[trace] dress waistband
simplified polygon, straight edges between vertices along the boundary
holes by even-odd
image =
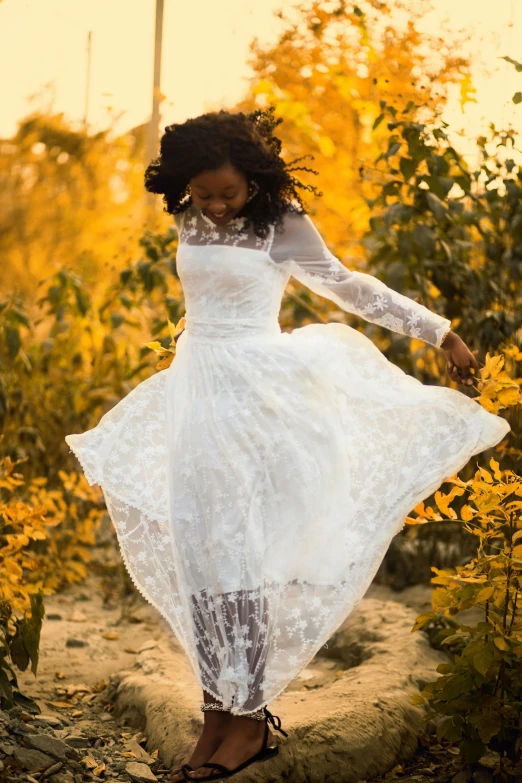
[[[185,313],[185,330],[186,334],[199,340],[211,341],[230,340],[242,340],[254,337],[265,336],[282,333],[277,315],[271,319],[228,317],[203,318]]]

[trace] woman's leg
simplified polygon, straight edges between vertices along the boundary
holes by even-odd
[[[262,590],[240,591],[234,594],[234,600],[227,600],[227,593],[224,597],[222,617],[228,643],[234,650],[240,637],[245,654],[250,678],[249,697],[243,708],[258,711],[258,706],[262,701],[262,685],[268,648],[267,639],[269,623],[267,602]],[[222,764],[231,769],[241,764],[261,749],[265,730],[265,721],[242,715],[232,715],[229,723],[225,729],[225,736],[211,757],[205,760]],[[193,764],[194,770],[189,776],[192,780],[208,776],[212,771],[207,768],[196,769]],[[273,743],[273,734],[269,731],[267,742],[270,747]],[[238,634],[238,629],[242,629],[242,634]]]
[[[191,756],[184,763],[195,769],[211,758],[223,740],[231,722],[231,714],[227,711],[210,710],[203,712],[203,729]],[[203,597],[196,600],[193,596],[193,614],[196,631],[196,639],[200,673],[203,681],[214,678],[216,679],[216,660],[214,655],[209,655],[208,646],[203,643],[204,633],[212,616],[212,610],[207,600]],[[181,767],[177,767],[170,772],[169,783],[182,783],[185,779]],[[203,704],[221,704],[208,691],[203,691]]]
[[[215,711],[205,711],[203,729],[192,754],[184,763],[188,764],[194,769],[210,759],[217,750],[225,737],[231,722],[231,716],[229,712]],[[180,766],[171,771],[168,779],[170,783],[182,783],[185,779]],[[203,699],[205,703],[216,703],[216,700],[204,690],[203,695]]]

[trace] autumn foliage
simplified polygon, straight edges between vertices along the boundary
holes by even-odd
[[[457,42],[420,34],[415,24],[425,5],[367,0],[356,5],[334,0],[297,10],[299,24],[288,23],[274,46],[252,45],[253,78],[244,99],[231,109],[246,110],[274,104],[286,160],[313,153],[323,195],[309,210],[331,249],[348,266],[373,273],[394,289],[451,318],[452,326],[475,352],[481,369],[473,388],[463,390],[492,413],[508,417],[513,429],[482,468],[474,465],[447,480],[453,487],[416,506],[403,533],[438,536],[442,522],[477,540],[477,555],[465,566],[435,569],[433,611],[419,617],[414,630],[422,629],[454,656],[435,683],[427,683],[419,699],[442,717],[438,736],[459,743],[463,759],[478,759],[487,747],[505,752],[504,771],[512,775],[520,758],[522,643],[520,609],[522,532],[520,460],[522,285],[522,172],[512,158],[517,135],[492,128],[476,142],[482,161],[474,172],[451,143],[447,125],[439,119],[448,83],[460,85],[462,107],[473,97],[468,64],[459,53]],[[100,487],[90,487],[64,442],[65,435],[95,427],[102,415],[152,373],[170,367],[186,321],[183,293],[176,266],[177,237],[171,216],[158,214],[154,227],[143,223],[144,127],[114,138],[108,130],[91,136],[72,128],[62,114],[35,113],[24,119],[12,139],[0,141],[0,289],[0,500],[0,708],[27,701],[18,691],[14,667],[36,671],[44,596],[86,576],[105,511]],[[290,279],[282,303],[279,322],[284,331],[315,321],[346,321],[369,336],[390,360],[424,382],[457,387],[445,374],[445,352],[356,318]],[[485,614],[479,623],[466,625],[454,619],[460,610],[479,607]],[[392,10],[408,10],[408,23],[400,29],[393,27]]]

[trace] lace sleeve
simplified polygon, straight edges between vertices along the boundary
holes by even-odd
[[[324,241],[307,214],[287,213],[284,217],[283,233],[276,231],[270,254],[275,262],[289,261],[291,275],[316,293],[331,300],[344,310],[398,333],[417,338],[438,347],[451,327],[450,320],[435,313],[424,306],[386,286],[383,282],[370,274],[348,269],[328,250]]]

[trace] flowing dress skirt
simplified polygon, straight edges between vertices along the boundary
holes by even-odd
[[[403,528],[407,514],[475,455],[499,442],[511,428],[503,418],[493,415],[459,390],[423,384],[390,362],[366,336],[346,324],[327,323],[236,339],[202,339],[185,331],[178,340],[176,356],[170,367],[143,381],[86,433],[67,435],[66,441],[82,464],[88,483],[101,485],[127,568],[136,587],[169,623],[190,661],[201,686],[236,714],[251,712],[272,701],[312,658],[365,595],[393,537]]]

